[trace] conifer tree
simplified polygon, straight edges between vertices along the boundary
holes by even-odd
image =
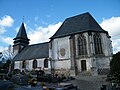
[[[110,77],[111,81],[116,83],[120,83],[120,52],[119,52],[115,54],[114,54],[112,59],[110,63]]]

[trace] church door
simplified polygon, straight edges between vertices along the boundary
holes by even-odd
[[[82,60],[81,63],[81,71],[86,71],[87,69],[86,64],[86,60]]]

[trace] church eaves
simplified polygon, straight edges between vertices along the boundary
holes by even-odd
[[[107,33],[107,31],[103,30],[93,17],[91,16],[89,12],[85,13],[83,13],[83,14],[71,17],[66,19],[57,31],[50,39],[52,39],[66,36],[79,33],[90,31],[97,32],[103,32]]]

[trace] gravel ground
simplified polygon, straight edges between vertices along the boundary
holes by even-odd
[[[25,87],[14,88],[14,90],[44,90],[40,87],[33,87],[29,88],[24,86]]]
[[[76,86],[77,86],[78,90],[100,90],[101,86],[104,85],[109,85],[109,82],[106,82],[106,76],[105,75],[99,76],[81,76],[79,75],[75,77],[75,80],[68,81],[66,82],[71,83]],[[17,88],[14,90],[43,90],[39,87],[34,87],[30,88],[22,87],[21,88]]]
[[[106,76],[105,75],[99,76],[79,76],[79,75],[75,77],[76,79],[71,81],[67,81],[74,84],[75,85],[77,85],[78,89],[79,90],[100,90],[101,86],[104,85],[108,85],[109,83],[110,82],[106,82]]]
[[[66,82],[71,83],[79,88],[77,89],[80,90],[100,90],[101,86],[104,85],[108,85],[111,83],[107,82],[106,81],[106,76],[105,75],[99,76],[83,76],[79,75],[75,77],[75,80],[68,81]],[[42,90],[42,88],[40,87],[33,87],[29,88],[29,87],[24,86],[22,87],[17,87],[13,90]],[[110,88],[109,90],[111,90]]]

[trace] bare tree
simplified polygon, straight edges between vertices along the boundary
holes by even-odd
[[[0,62],[2,60],[2,56],[3,56],[1,51],[0,54]]]
[[[8,48],[9,49],[7,49],[2,52],[0,52],[0,58],[2,62],[6,62],[7,60],[11,60],[13,57],[13,48],[10,44]]]

